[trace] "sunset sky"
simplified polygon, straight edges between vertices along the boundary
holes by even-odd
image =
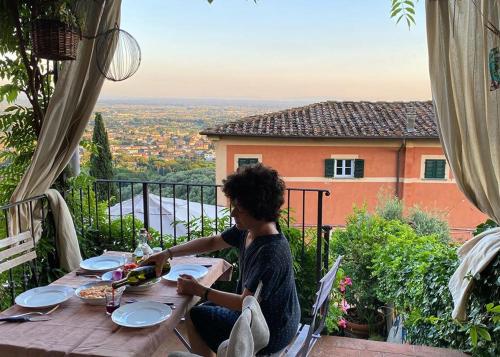
[[[216,0],[210,5],[204,0],[122,0],[122,28],[131,33],[139,42],[142,52],[142,63],[137,73],[126,81],[114,83],[107,80],[100,97],[152,97],[277,99],[288,100],[302,99],[321,100],[326,99],[349,100],[430,100],[430,89],[427,60],[424,1],[417,2],[417,25],[410,29],[403,23],[397,25],[389,16],[391,0],[260,0],[256,3],[250,0]]]

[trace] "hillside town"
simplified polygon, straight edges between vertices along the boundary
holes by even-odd
[[[166,104],[147,104],[141,103],[129,104],[105,102],[96,106],[95,112],[101,113],[105,123],[112,152],[115,166],[132,170],[140,168],[146,161],[162,161],[166,162],[176,159],[213,162],[215,160],[213,143],[205,136],[198,133],[205,128],[224,123],[247,116],[266,112],[281,108],[281,106],[274,104],[263,105],[258,103],[245,105],[189,104],[176,105]],[[90,141],[92,137],[93,121],[91,119],[82,140]],[[82,161],[86,162],[91,154],[81,146]]]

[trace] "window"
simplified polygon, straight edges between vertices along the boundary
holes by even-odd
[[[446,160],[437,159],[426,159],[425,162],[425,167],[424,178],[429,179],[444,179],[445,177]]]
[[[354,177],[354,160],[350,160],[342,159],[340,160],[335,160],[335,173],[334,177],[337,178],[350,178]]]
[[[258,163],[259,162],[258,158],[238,158],[238,167],[241,167],[247,165],[253,165]]]
[[[364,160],[352,159],[325,159],[325,177],[342,178],[360,178],[364,177]]]

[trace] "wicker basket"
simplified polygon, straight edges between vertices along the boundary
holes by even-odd
[[[47,20],[41,19],[34,22],[32,34],[33,50],[37,57],[52,60],[75,60],[76,58],[78,44],[81,39],[81,36],[78,30],[59,21],[55,20]]]

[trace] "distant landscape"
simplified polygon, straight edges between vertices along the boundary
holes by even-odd
[[[98,112],[102,114],[110,142],[115,174],[115,179],[165,182],[215,184],[215,164],[214,145],[204,136],[199,134],[203,129],[249,116],[272,112],[313,103],[318,100],[271,101],[240,99],[152,98],[101,98],[97,104],[82,139],[82,144],[91,141],[94,122],[94,113]],[[84,171],[88,166],[90,152],[80,145],[81,164]],[[0,111],[11,105],[3,101],[0,105]],[[28,105],[27,100],[19,99],[17,104]],[[123,196],[130,196],[126,189]]]
[[[207,137],[198,134],[203,129],[252,115],[280,110],[301,104],[293,102],[269,102],[234,100],[179,99],[110,99],[99,101],[96,106],[95,111],[102,114],[108,134],[116,167],[133,168],[141,169],[147,161],[167,161],[178,159],[213,161],[214,157],[213,147]],[[93,124],[93,118],[91,118],[83,139],[91,139]],[[157,167],[163,166],[159,162]]]
[[[167,181],[201,183],[215,183],[215,158],[213,144],[204,136],[199,134],[203,129],[249,116],[281,110],[310,103],[312,101],[275,101],[196,99],[145,99],[127,98],[125,99],[102,99],[96,104],[95,112],[100,112],[104,120],[110,143],[116,175],[117,179],[131,179],[153,181]],[[94,121],[92,117],[82,139],[89,141],[91,140]],[[87,164],[90,154],[82,148],[81,153],[83,167]],[[188,174],[192,169],[197,171]]]

